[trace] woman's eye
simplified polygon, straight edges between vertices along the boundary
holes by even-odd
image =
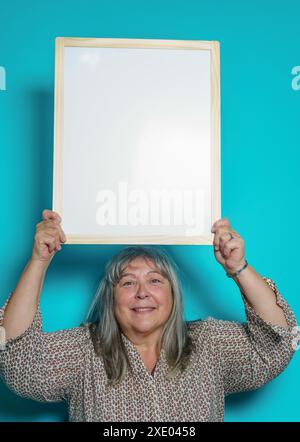
[[[123,286],[129,286],[134,284],[136,282],[132,281],[127,281],[123,283]],[[155,283],[159,283],[162,281],[156,278],[154,278],[150,280],[151,282]]]

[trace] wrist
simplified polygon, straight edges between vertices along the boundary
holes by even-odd
[[[225,267],[226,273],[226,274],[228,277],[235,278],[239,276],[248,266],[248,264],[247,260],[244,259],[239,265],[234,267],[235,268],[226,269]]]
[[[31,256],[28,263],[29,266],[34,268],[37,270],[46,271],[50,263],[49,259],[47,262],[46,260],[44,261],[37,258],[35,258],[32,256]]]

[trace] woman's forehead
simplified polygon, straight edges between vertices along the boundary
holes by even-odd
[[[137,257],[137,258],[132,259],[128,264],[124,266],[122,270],[122,274],[129,271],[134,273],[136,271],[143,269],[156,272],[161,273],[160,270],[153,261],[148,258],[141,257]]]

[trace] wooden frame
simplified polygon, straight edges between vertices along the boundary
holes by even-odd
[[[221,218],[220,153],[220,70],[219,41],[178,40],[128,39],[96,38],[73,38],[57,37],[55,45],[55,99],[54,144],[53,193],[53,210],[59,213],[62,218],[62,226],[67,238],[67,243],[102,244],[201,244],[212,245],[213,235],[210,231],[211,226],[217,219]],[[104,204],[94,212],[95,208],[91,207],[95,202],[95,194],[87,204],[92,190],[88,193],[84,186],[88,187],[88,179],[100,179],[109,171],[107,178],[118,168],[122,173],[126,170],[141,170],[140,183],[135,176],[135,184],[145,184],[147,179],[150,184],[152,172],[156,183],[161,177],[162,183],[173,183],[176,179],[179,185],[173,207],[173,213],[177,212],[178,219],[186,218],[186,204],[190,195],[184,187],[185,182],[197,178],[196,161],[203,169],[199,175],[199,181],[203,178],[202,188],[190,187],[196,196],[197,211],[202,201],[201,224],[188,229],[186,224],[164,223],[156,224],[152,222],[155,217],[161,219],[161,214],[148,216],[152,223],[136,224],[137,215],[138,211],[136,207],[130,213],[131,218],[126,218],[127,222],[120,222],[121,204],[125,204],[120,195],[118,204],[119,211],[118,220],[119,224],[100,225],[106,220],[107,207],[113,208],[111,201],[116,200],[115,195],[109,194],[112,198],[104,209]],[[133,92],[135,87],[141,86],[140,92],[135,96],[138,101],[145,90],[144,107],[141,100],[137,106],[136,119],[128,119],[123,129],[127,130],[131,123],[135,123],[146,108],[150,102],[155,106],[154,96],[162,100],[156,109],[168,109],[161,120],[163,128],[170,111],[174,110],[174,120],[169,131],[164,138],[164,147],[171,155],[164,161],[159,162],[163,149],[156,146],[154,139],[149,143],[150,149],[144,148],[144,157],[138,161],[140,150],[136,151],[137,155],[128,156],[130,162],[135,161],[135,169],[132,163],[124,164],[127,160],[126,152],[120,150],[120,157],[116,158],[114,150],[115,163],[108,164],[114,159],[110,156],[115,148],[113,144],[104,152],[105,141],[99,138],[99,133],[95,135],[95,141],[89,133],[98,130],[98,126],[91,119],[98,113],[104,95],[110,87],[109,102],[117,99],[124,91],[124,87],[116,91],[117,82],[110,82],[110,78],[124,79],[125,75],[133,91],[127,97],[134,97]],[[143,75],[138,76],[130,83],[132,77],[139,68],[148,74],[150,68],[145,70],[148,58],[147,54],[151,54],[153,65],[161,66],[162,89],[156,91],[154,87],[159,87],[159,76],[150,84],[151,94],[147,87],[142,88]],[[186,121],[195,121],[191,129],[178,133],[174,121],[181,121],[180,110],[193,115],[193,110],[199,111],[198,120],[192,118]],[[73,78],[79,73],[78,65],[71,65],[75,59],[76,54],[80,53],[81,60],[90,61],[90,73],[85,77],[81,76],[82,84],[73,82]],[[192,89],[196,84],[197,79],[200,74],[209,81],[207,87],[199,81],[199,87],[194,87],[195,95],[203,96],[203,100],[194,99],[194,93],[188,94],[185,102],[185,90],[189,90],[189,81]],[[117,117],[106,120],[111,123],[110,137],[106,138],[107,145],[112,142],[113,137],[117,135],[119,126],[125,117],[118,122]],[[142,200],[146,210],[143,215],[150,212],[149,205],[149,194],[142,193],[143,187],[139,185],[140,193],[134,190],[133,194],[140,195],[140,206],[139,213],[141,214]],[[94,167],[97,162],[97,150],[95,150],[95,142],[104,151],[100,159],[105,158],[107,163],[99,165],[99,175]],[[102,61],[101,70],[93,77],[93,58],[89,58],[91,53],[98,54],[94,67]],[[166,90],[167,78],[175,85],[182,87],[174,87],[166,96],[161,92]],[[199,131],[197,124],[201,125],[200,110],[200,100],[202,105],[201,112],[207,116],[203,128]],[[148,130],[147,134],[157,133],[156,141],[158,146],[162,139],[162,132],[157,131],[157,126],[155,131]],[[106,69],[112,69],[110,75],[106,76],[107,85],[101,83],[101,76]],[[114,62],[117,68],[123,55],[128,57],[128,61],[124,62],[120,70],[111,68]],[[195,143],[201,139],[199,146],[203,151],[203,160],[199,161],[199,153],[195,147]],[[95,111],[92,115],[88,104],[84,109],[85,100],[88,96]],[[89,90],[91,78],[99,78],[95,85],[95,95],[93,89]],[[188,165],[179,149],[184,149],[191,160]],[[178,99],[179,106],[172,106],[172,101],[179,88]],[[170,77],[165,73],[172,62],[177,69],[170,72]],[[124,102],[120,102],[120,106],[113,107],[114,116],[124,106]],[[131,101],[126,98],[129,112],[137,102]],[[174,149],[168,144],[172,131],[174,127],[173,141]],[[153,147],[159,149],[152,156],[147,154]],[[160,207],[165,200],[159,200],[160,206],[150,205],[153,212],[155,207]],[[183,60],[190,64],[191,70],[186,69]],[[80,130],[84,131],[90,123],[91,127],[81,136]],[[104,198],[100,191],[97,194],[98,201]],[[205,95],[210,87],[209,104]],[[149,162],[149,175],[148,177],[145,162]],[[166,175],[158,172],[159,166],[165,171]],[[154,77],[158,71],[153,67],[152,73]],[[132,133],[136,135],[138,128],[138,124]],[[117,48],[119,57],[113,57]],[[145,49],[157,49],[158,51],[145,51]],[[147,203],[142,199],[146,195],[148,199]],[[185,207],[179,215],[179,207]],[[104,118],[100,118],[94,121],[102,122]],[[205,72],[210,66],[206,78]],[[177,198],[181,191],[181,200]],[[171,220],[171,208],[168,215]],[[197,65],[198,73],[193,67]],[[126,139],[124,135],[124,145],[126,146]],[[118,183],[120,188],[124,181]],[[134,145],[128,142],[127,147]],[[109,216],[110,222],[114,216]],[[199,109],[195,106],[199,102]],[[209,116],[206,109],[210,109]],[[208,134],[204,140],[204,133]],[[198,234],[191,234],[194,230]],[[73,178],[70,173],[75,173]],[[186,168],[180,166],[186,164]],[[204,207],[210,208],[204,211]],[[69,87],[72,82],[73,88]],[[182,177],[184,171],[186,176]],[[131,223],[128,228],[129,219]]]

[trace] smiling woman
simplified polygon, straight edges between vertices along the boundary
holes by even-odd
[[[221,221],[215,225],[214,251],[216,258],[237,282],[240,288],[247,318],[246,323],[209,318],[192,321],[184,321],[182,290],[177,266],[162,248],[150,246],[133,246],[124,248],[108,262],[85,321],[78,327],[48,333],[42,332],[42,319],[38,294],[48,265],[53,256],[52,250],[59,247],[59,234],[63,235],[56,217],[56,223],[45,220],[38,224],[34,253],[16,288],[0,311],[0,330],[6,331],[0,351],[0,375],[14,392],[21,396],[40,401],[53,402],[64,401],[68,403],[70,421],[90,421],[105,422],[120,421],[169,422],[224,421],[224,397],[232,393],[257,389],[280,374],[288,366],[294,352],[296,317],[271,278],[261,277],[250,266],[244,267],[243,241],[227,222]],[[56,215],[46,212],[45,217]]]
[[[134,259],[125,269],[135,273],[127,273],[123,274],[120,281],[116,286],[115,291],[115,316],[122,330],[133,343],[147,353],[155,353],[156,349],[159,356],[160,351],[160,342],[164,327],[171,313],[173,302],[170,282],[160,274],[159,269],[153,270],[153,264],[145,258],[140,257]]]
[[[187,332],[187,325],[183,319],[182,292],[177,275],[177,265],[163,250],[152,247],[135,246],[125,248],[107,264],[105,274],[100,284],[86,320],[89,324],[95,350],[98,355],[103,357],[109,385],[115,385],[125,377],[127,370],[131,370],[131,366],[126,354],[122,339],[122,335],[134,345],[148,371],[151,372],[159,359],[163,344],[171,368],[170,377],[174,376],[178,370],[184,369],[192,349],[192,341]]]

